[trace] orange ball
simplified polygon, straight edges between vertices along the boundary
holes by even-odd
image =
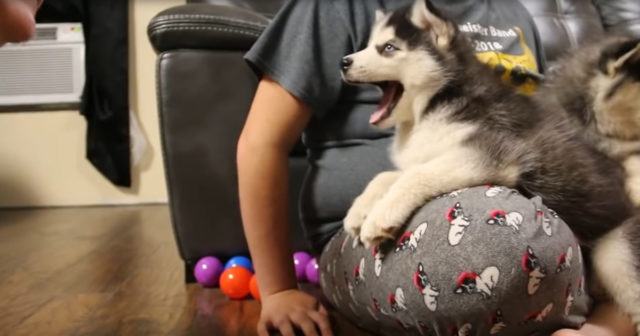
[[[251,295],[257,300],[260,300],[260,295],[258,287],[257,277],[254,275],[253,275],[250,281],[249,286]]]
[[[221,290],[225,295],[231,299],[243,299],[249,294],[250,290],[249,285],[251,278],[253,275],[250,271],[242,267],[233,267],[225,270],[222,274],[219,281]]]

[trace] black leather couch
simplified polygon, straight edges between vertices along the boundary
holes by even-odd
[[[173,225],[180,254],[185,262],[186,280],[191,282],[191,269],[199,257],[206,255],[218,255],[223,257],[246,252],[246,245],[242,230],[237,196],[235,156],[236,143],[257,83],[257,78],[242,59],[242,54],[249,49],[284,1],[280,0],[210,0],[174,7],[160,13],[149,23],[148,32],[152,45],[158,53],[157,70],[157,90],[161,125],[162,145]],[[563,51],[578,46],[586,40],[610,32],[640,36],[640,0],[520,0],[530,11],[540,32],[547,59],[550,63]],[[299,190],[307,167],[304,148],[300,145],[290,155],[290,177],[291,213],[294,247],[301,250],[307,247],[300,228],[297,203]]]

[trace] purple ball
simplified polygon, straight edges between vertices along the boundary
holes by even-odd
[[[319,266],[316,258],[314,258],[310,260],[306,266],[305,272],[307,279],[310,283],[317,284],[319,283],[319,274],[320,276]]]
[[[223,270],[223,266],[219,259],[211,256],[207,256],[200,259],[195,266],[194,271],[194,275],[198,283],[205,287],[213,287],[217,286],[220,276]]]
[[[312,258],[312,257],[309,253],[302,251],[293,253],[293,257],[296,276],[298,281],[306,281],[305,270],[307,265]]]

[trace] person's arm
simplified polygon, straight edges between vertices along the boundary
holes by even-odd
[[[331,335],[327,312],[315,298],[297,289],[297,284],[294,272],[289,232],[288,209],[288,154],[307,124],[311,115],[309,107],[292,95],[277,83],[269,78],[263,78],[259,84],[246,122],[238,143],[237,152],[239,191],[242,219],[245,233],[256,272],[262,299],[262,309],[258,330],[259,335],[266,336],[269,328],[276,328],[285,336],[294,336],[293,327],[301,329],[308,336],[318,335],[316,327],[320,330],[322,335]]]
[[[8,42],[18,42],[25,41],[31,38],[35,32],[35,14],[43,0],[0,0],[0,46]]]

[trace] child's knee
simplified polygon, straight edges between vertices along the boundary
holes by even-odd
[[[544,207],[538,199],[529,199],[508,188],[498,187],[476,187],[448,194],[431,201],[417,211],[398,238],[368,251],[343,232],[333,239],[325,250],[322,261],[326,293],[336,305],[352,311],[354,315],[365,313],[375,319],[390,319],[396,323],[419,325],[432,323],[442,326],[456,322],[466,321],[472,328],[526,330],[533,324],[564,326],[575,326],[584,320],[588,301],[584,288],[583,266],[579,247],[572,233],[553,211]],[[417,313],[421,316],[439,316],[436,320],[415,321],[408,318]]]

